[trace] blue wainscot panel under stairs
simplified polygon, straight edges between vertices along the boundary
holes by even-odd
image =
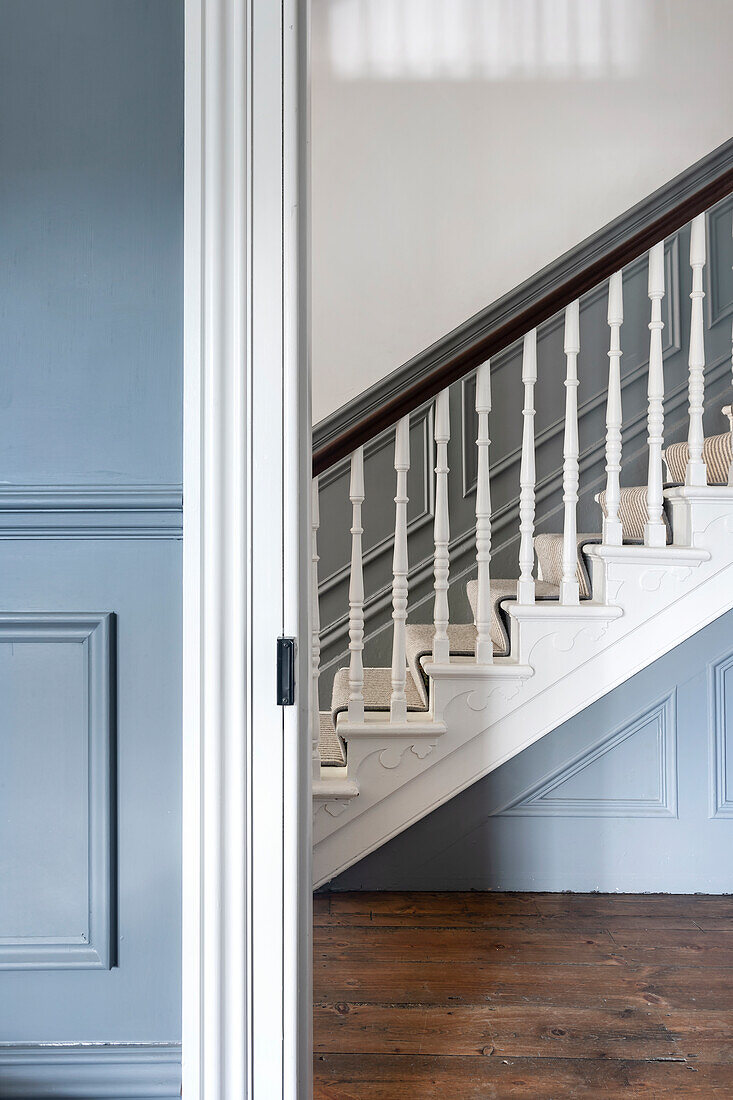
[[[336,879],[331,889],[449,889],[583,891],[733,892],[733,612],[728,613]]]

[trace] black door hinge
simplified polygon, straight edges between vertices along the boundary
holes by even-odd
[[[277,641],[277,705],[290,706],[294,705],[295,685],[295,659],[296,639],[291,637],[280,637]]]

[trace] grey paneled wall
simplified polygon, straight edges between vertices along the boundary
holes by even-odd
[[[0,1039],[0,1096],[76,1097],[180,1095],[180,628],[182,256],[183,3],[179,0],[8,0],[0,8],[0,327],[3,353],[0,386]]]
[[[437,810],[333,881],[332,889],[465,889],[579,891],[733,892],[733,612],[727,613],[652,665]]]
[[[493,410],[490,420],[492,474],[493,576],[517,577],[519,476],[522,421],[521,344],[492,359]],[[367,563],[365,570],[365,663],[389,666],[391,649],[391,533],[394,517],[393,432],[389,432],[368,446],[365,457],[366,497],[363,509]],[[580,473],[579,530],[600,531],[600,510],[592,498],[605,482],[605,410],[608,363],[607,288],[601,285],[581,300],[581,350],[579,362]],[[321,582],[322,661],[321,700],[327,706],[334,670],[348,661],[349,463],[340,463],[321,478],[320,578]],[[450,498],[451,544],[451,617],[454,622],[470,620],[464,582],[474,573],[476,431],[473,376],[451,387]],[[539,328],[536,400],[537,476],[537,531],[561,531],[564,392],[563,317],[558,315]],[[733,243],[730,236],[733,201],[729,197],[712,210],[708,218],[709,254],[706,276],[706,433],[721,431],[728,425],[719,408],[730,399],[730,318],[733,313]],[[622,329],[623,447],[622,485],[646,483],[646,377],[649,349],[647,279],[647,259],[643,256],[624,271],[625,322]],[[686,429],[690,273],[688,228],[668,240],[665,249],[666,296],[664,302],[665,440],[683,439]],[[409,540],[410,580],[409,617],[414,623],[432,620],[432,488],[434,457],[429,408],[413,415]]]

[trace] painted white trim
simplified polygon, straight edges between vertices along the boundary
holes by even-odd
[[[301,469],[302,428],[309,423],[299,367],[302,358],[298,207],[299,167],[299,45],[296,0],[186,0],[184,460],[183,1092],[187,1099],[307,1097],[311,1077],[303,1078],[308,963],[304,927],[309,912],[310,836],[300,825],[311,798],[293,748],[302,742],[301,707],[286,711],[275,703],[275,641],[281,633],[308,636],[297,598],[301,589],[299,535],[305,517],[293,507],[294,481]]]
[[[296,707],[284,709],[284,769],[283,816],[284,839],[283,1020],[283,1096],[289,1100],[310,1100],[312,1093],[313,1060],[312,1003],[313,920],[312,915],[312,850],[311,629],[311,489],[312,435],[310,353],[308,172],[309,2],[282,0],[283,206],[283,498],[284,634],[296,637]]]
[[[506,602],[512,621],[512,652],[498,676],[474,665],[472,676],[466,674],[467,661],[454,658],[447,667],[424,665],[430,676],[430,703],[433,719],[445,722],[445,731],[423,757],[406,751],[397,756],[391,752],[386,714],[372,720],[372,739],[350,740],[347,775],[359,787],[358,799],[335,793],[330,803],[314,805],[314,884],[320,886],[598,699],[733,606],[733,493],[717,487],[712,491],[686,489],[678,504],[688,510],[688,545],[657,548],[588,546],[586,552],[592,561],[593,600],[564,608],[555,601],[524,607]],[[338,731],[348,739],[348,722],[341,720]],[[673,504],[682,492],[674,489],[669,494]],[[518,674],[508,676],[512,664]]]

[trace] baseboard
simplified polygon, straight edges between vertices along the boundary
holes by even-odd
[[[162,1097],[181,1097],[181,1048],[179,1043],[46,1043],[37,1044],[3,1043],[0,1047],[0,1100],[56,1100],[61,1097],[70,1100],[151,1100]]]

